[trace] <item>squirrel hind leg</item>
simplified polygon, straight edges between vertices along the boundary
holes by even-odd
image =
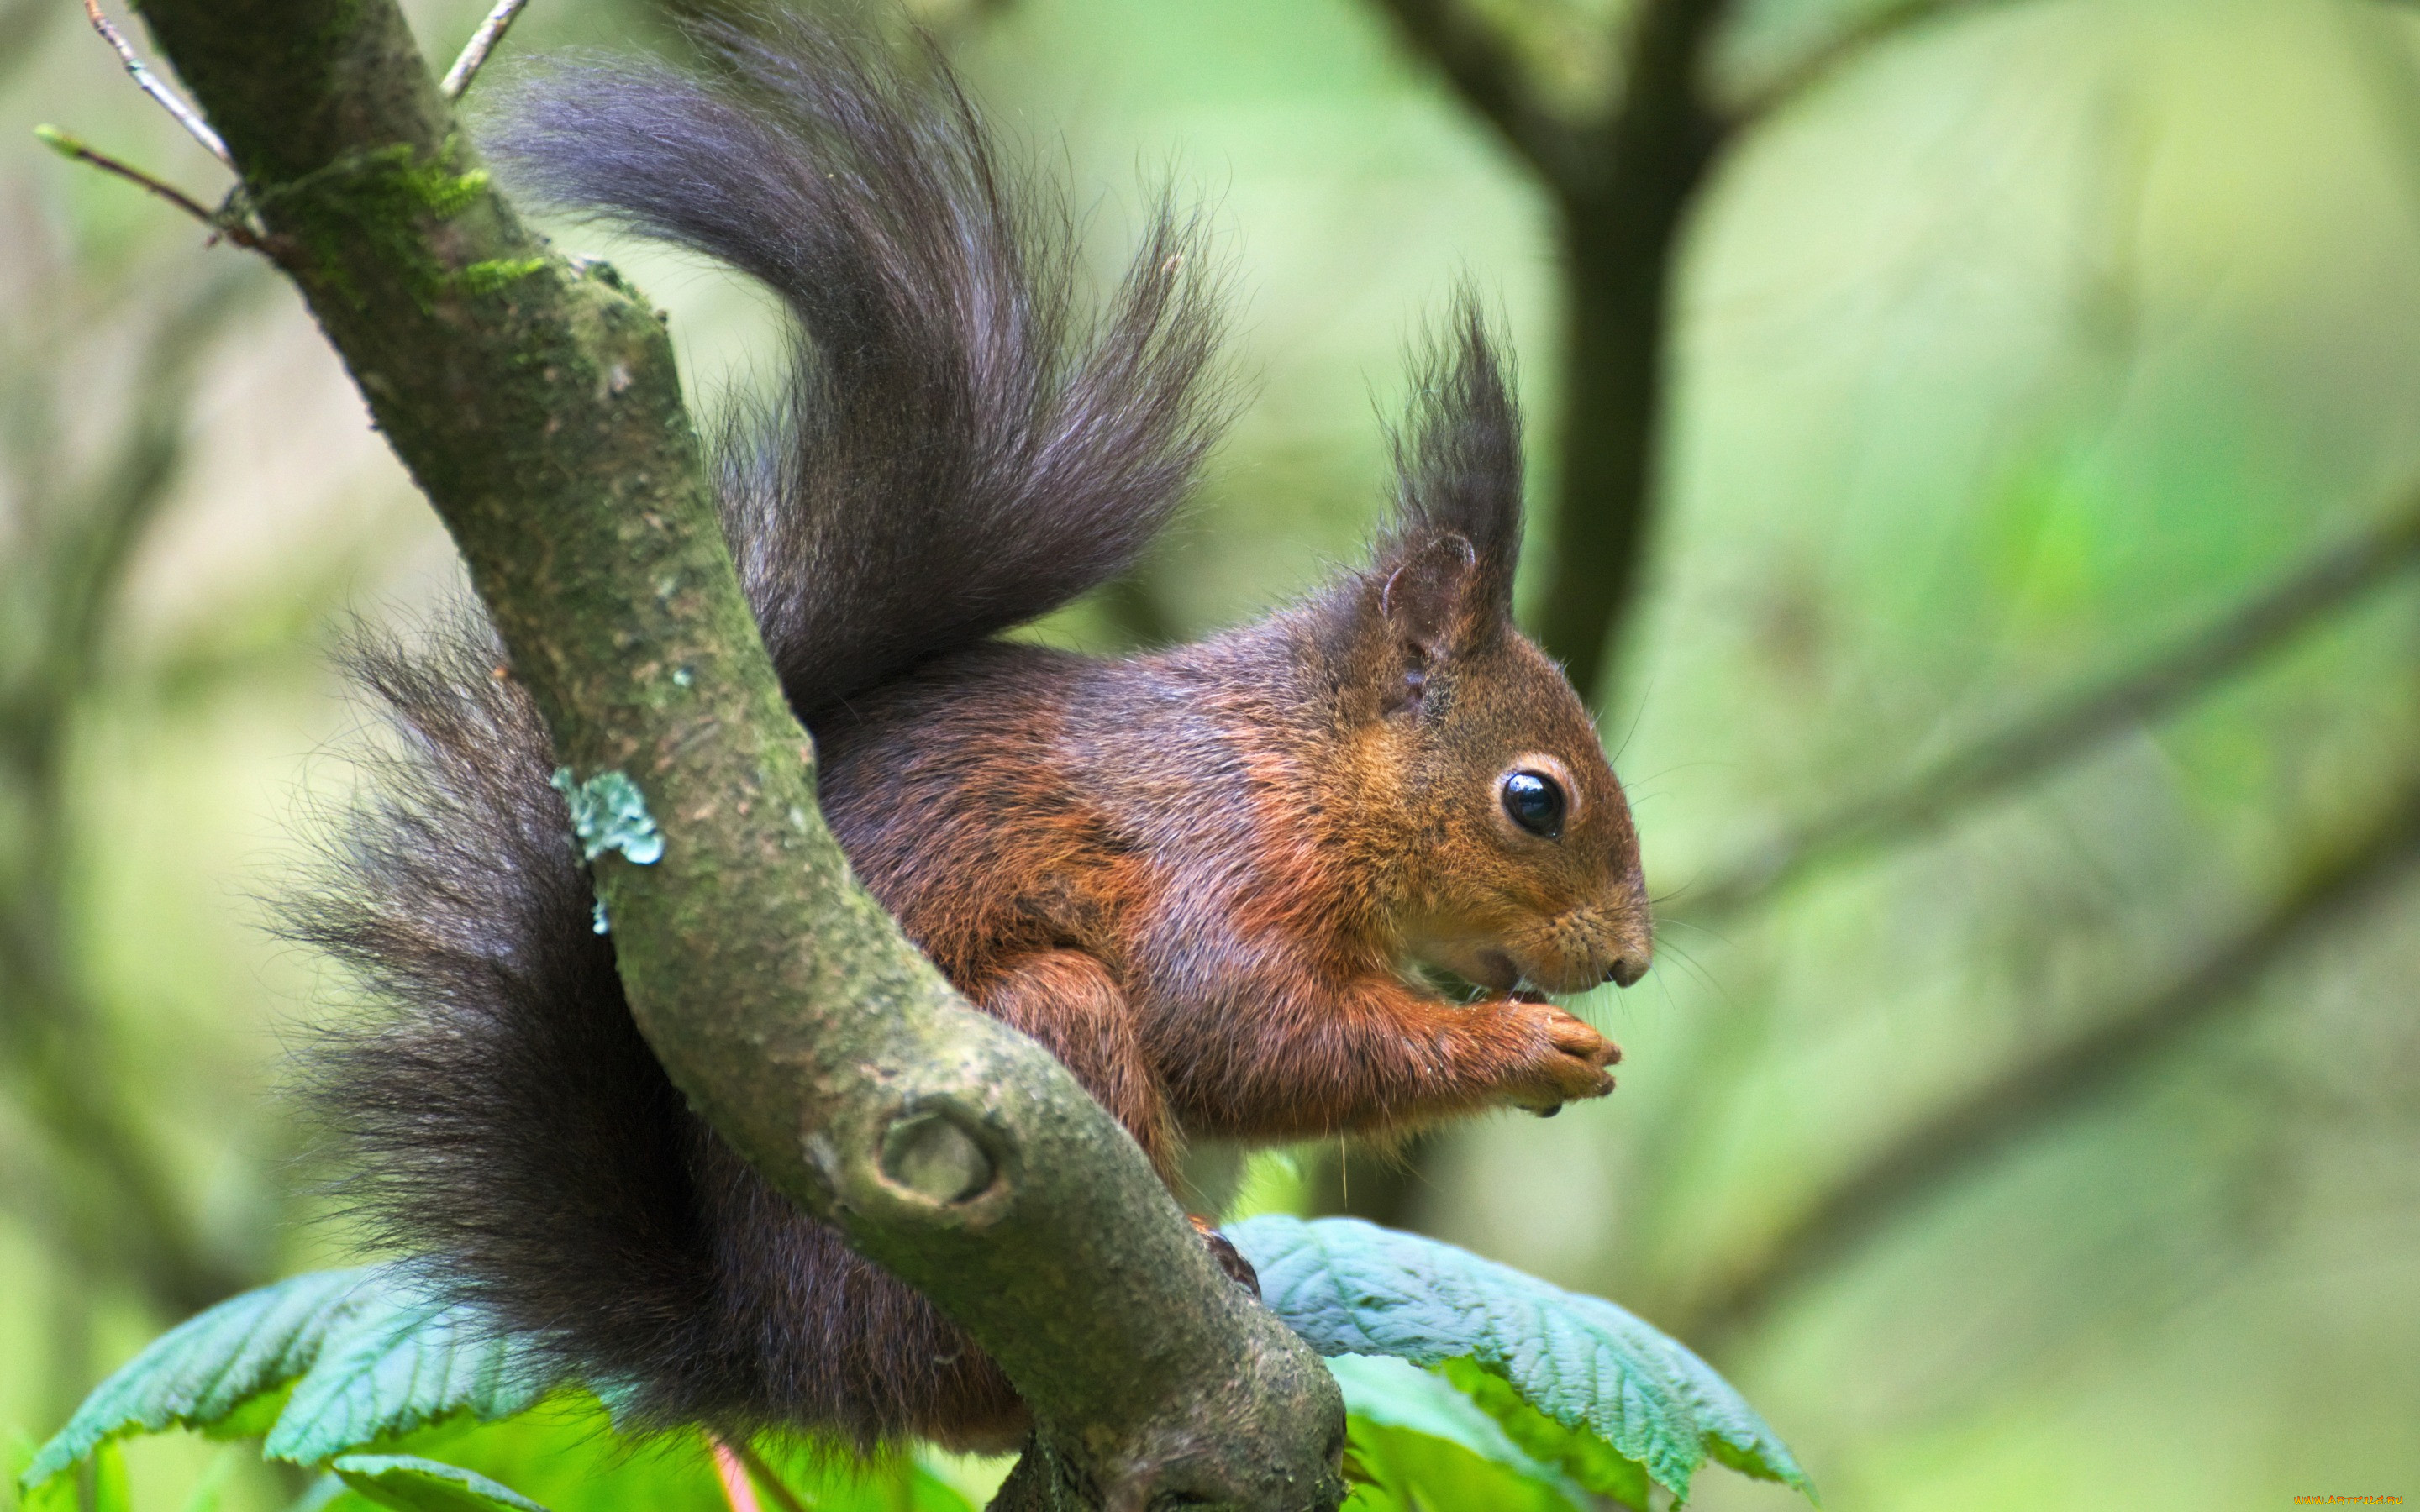
[[[1144,1054],[1134,1012],[1121,987],[1102,961],[1076,950],[1054,950],[1022,958],[989,983],[980,999],[982,1008],[1045,1044],[1135,1137],[1172,1193],[1180,1190],[1183,1147],[1163,1093]],[[1202,1216],[1187,1216],[1220,1272],[1258,1301],[1262,1292],[1256,1271],[1229,1240]]]

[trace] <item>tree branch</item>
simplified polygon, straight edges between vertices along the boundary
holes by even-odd
[[[1882,44],[1946,12],[1986,2],[1982,0],[1897,0],[1838,30],[1725,111],[1726,119],[1740,128],[1761,121],[1814,89]]]
[[[1568,120],[1546,104],[1525,65],[1505,39],[1455,0],[1378,0],[1407,45],[1435,65],[1464,102],[1483,119],[1558,194],[1587,180],[1595,170],[1592,161],[1602,153],[1601,130]]]
[[[1536,635],[1559,660],[1584,698],[1600,699],[1620,631],[1637,599],[1647,552],[1668,378],[1671,292],[1683,228],[1726,140],[1705,93],[1704,58],[1729,9],[1729,0],[1643,0],[1631,21],[1616,110],[1591,177],[1561,186],[1561,249],[1567,267],[1555,510],[1545,523],[1547,580],[1535,615]]]
[[[1678,1333],[1710,1350],[1751,1326],[1789,1293],[1842,1262],[1901,1216],[2032,1134],[2086,1108],[2249,997],[2261,977],[2285,956],[2375,899],[2420,859],[2420,792],[2407,795],[2360,841],[2312,869],[2264,915],[2182,976],[2099,1018],[2092,1027],[2006,1068],[1939,1110],[1897,1133],[1739,1267],[1684,1310]]]
[[[2032,710],[1893,785],[1841,804],[1722,869],[1668,906],[1669,916],[1703,925],[1761,904],[1820,866],[1872,852],[1922,832],[1966,806],[1989,798],[2086,752],[2118,733],[2160,718],[2420,562],[2420,491],[2376,525],[2318,554],[2290,574],[2138,666]]]
[[[1156,1498],[1291,1511],[1341,1500],[1342,1402],[1319,1360],[1218,1272],[1132,1141],[1039,1046],[967,1007],[851,875],[814,803],[812,746],[782,698],[724,544],[663,323],[610,269],[567,263],[527,231],[487,179],[391,0],[358,0],[337,23],[312,0],[149,0],[153,34],[230,147],[263,224],[294,242],[293,276],[392,442],[463,550],[474,585],[574,775],[619,773],[636,784],[665,841],[653,865],[608,852],[595,865],[633,1017],[691,1103],[781,1190],[936,1302],[1000,1362],[1032,1409],[1050,1485],[1033,1503],[1140,1507]]]

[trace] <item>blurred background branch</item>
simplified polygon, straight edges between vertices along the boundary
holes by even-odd
[[[1819,815],[1721,869],[1661,906],[1667,919],[1714,927],[1761,903],[1815,871],[1923,836],[1964,810],[2089,753],[2110,738],[2157,720],[2373,593],[2420,561],[2420,491],[2414,491],[2376,524],[2332,548],[2136,665],[2018,716],[1942,758]]]
[[[1736,128],[1757,123],[1806,96],[1884,44],[1945,14],[2013,0],[1895,0],[1835,29],[1815,45],[1805,50],[1774,74],[1726,104],[1724,116]]]
[[[134,554],[169,498],[184,456],[202,356],[264,285],[249,267],[217,270],[217,275],[169,307],[143,345],[120,434],[105,441],[100,475],[79,482],[59,443],[64,425],[36,351],[13,354],[5,433],[14,542],[0,578],[12,633],[0,671],[0,785],[12,818],[0,880],[0,1038],[9,1096],[50,1145],[49,1180],[10,1186],[17,1200],[40,1204],[88,1280],[130,1282],[166,1316],[182,1316],[260,1280],[263,1251],[239,1256],[205,1239],[174,1171],[131,1094],[124,1060],[73,947],[89,926],[78,917],[77,741],[113,678],[102,653]],[[57,1301],[54,1402],[72,1402],[92,1370],[80,1346],[90,1292]]]
[[[1437,69],[1464,105],[1490,126],[1537,177],[1554,211],[1565,301],[1551,500],[1539,532],[1543,582],[1529,617],[1540,640],[1600,708],[1621,702],[1607,684],[1647,568],[1658,481],[1658,440],[1668,407],[1669,310],[1683,235],[1692,208],[1736,134],[1890,39],[1969,0],[1906,0],[1841,25],[1741,101],[1718,99],[1708,68],[1731,10],[1730,0],[1642,0],[1618,12],[1605,45],[1616,63],[1608,89],[1575,114],[1556,107],[1537,69],[1497,22],[1460,0],[1376,0],[1404,43]]]
[[[1644,0],[1619,20],[1616,76],[1608,94],[1574,120],[1547,103],[1545,87],[1518,52],[1459,0],[1384,0],[1400,38],[1439,70],[1463,102],[1495,129],[1538,177],[1555,216],[1565,305],[1559,352],[1562,402],[1554,427],[1553,497],[1539,532],[1545,583],[1529,617],[1543,644],[1564,664],[1585,697],[1604,693],[1611,641],[1627,614],[1642,578],[1664,399],[1673,265],[1686,216],[1724,142],[1723,118],[1707,90],[1705,58],[1729,8],[1728,0]]]
[[[1438,69],[1465,106],[1488,124],[1521,160],[1549,186],[1575,185],[1594,180],[1603,165],[1606,131],[1603,118],[1573,122],[1545,102],[1520,54],[1492,21],[1471,12],[1460,0],[1376,0],[1405,43]]]
[[[2123,1089],[2149,1065],[2175,1052],[2219,1016],[2258,1003],[2266,977],[2291,956],[2356,916],[2406,875],[2420,853],[2420,791],[2388,810],[2368,831],[2309,868],[2269,909],[2166,983],[2089,1017],[2087,1027],[2018,1058],[1942,1106],[1919,1114],[1818,1195],[1745,1262],[1679,1305],[1679,1329],[1705,1349],[1719,1351],[1763,1320],[1783,1298],[1839,1266],[1896,1221],[2016,1144]]]

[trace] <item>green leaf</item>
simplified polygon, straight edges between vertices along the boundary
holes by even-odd
[[[76,1512],[78,1502],[77,1489],[72,1479],[53,1478],[37,1485],[28,1482],[17,1504],[18,1512]],[[11,1485],[20,1483],[38,1454],[38,1445],[21,1429],[11,1427],[8,1433],[7,1468]]]
[[[398,1440],[394,1449],[472,1469],[517,1489],[558,1512],[729,1512],[704,1435],[694,1431],[660,1432],[636,1437],[615,1433],[606,1406],[586,1391],[560,1392],[532,1411],[499,1423],[478,1424],[458,1416]],[[817,1512],[968,1512],[968,1501],[907,1456],[890,1455],[864,1461],[844,1449],[794,1437],[768,1435],[756,1443],[758,1453],[792,1495]]]
[[[1572,1502],[1586,1504],[1586,1492],[1594,1492],[1638,1510],[1647,1507],[1649,1477],[1643,1465],[1623,1458],[1588,1429],[1563,1427],[1523,1400],[1511,1383],[1465,1358],[1424,1371],[1404,1360],[1384,1356],[1344,1355],[1327,1362],[1343,1392],[1348,1414],[1379,1426],[1403,1428],[1447,1441],[1541,1484],[1551,1486]]]
[[[1642,1505],[1647,1475],[1682,1495],[1707,1457],[1813,1494],[1789,1452],[1727,1384],[1685,1349],[1609,1303],[1572,1294],[1448,1245],[1349,1221],[1265,1216],[1234,1225],[1230,1235],[1259,1270],[1270,1307],[1322,1352],[1447,1367],[1451,1383],[1364,1358],[1335,1366],[1365,1434],[1391,1464],[1437,1464],[1445,1449],[1565,1503],[1584,1489]],[[446,1446],[449,1473],[510,1474],[567,1508],[628,1504],[639,1481],[644,1505],[711,1512],[721,1498],[702,1444],[678,1435],[635,1456],[589,1390],[543,1399],[565,1381],[471,1306],[434,1300],[407,1264],[300,1276],[224,1303],[167,1334],[101,1386],[23,1473],[28,1492],[126,1433],[185,1426],[228,1437],[264,1431],[267,1457],[314,1464],[376,1443],[382,1451]],[[859,1464],[772,1447],[767,1456],[822,1505],[954,1512],[964,1500],[908,1460]],[[1414,1480],[1398,1487],[1404,1506],[1456,1504]],[[416,1495],[467,1497],[458,1479],[435,1491],[398,1470]]]
[[[1374,1423],[1365,1418],[1349,1418],[1347,1457],[1358,1484],[1345,1506],[1351,1512],[1576,1512],[1573,1501],[1556,1487],[1480,1457],[1458,1443],[1415,1430]]]
[[[988,1455],[950,1451],[929,1443],[918,1446],[915,1456],[919,1468],[939,1492],[927,1495],[935,1512],[965,1512],[970,1508],[988,1507],[1017,1460],[1015,1453]],[[917,1512],[925,1512],[921,1502]]]
[[[330,1468],[349,1489],[396,1512],[547,1512],[542,1505],[473,1471],[416,1457],[355,1455],[336,1458]]]
[[[331,1334],[315,1363],[294,1382],[292,1396],[262,1444],[265,1457],[309,1464],[463,1411],[484,1422],[512,1416],[535,1405],[553,1382],[536,1365],[529,1350],[493,1328],[469,1304],[446,1305],[431,1300],[403,1273],[389,1267],[379,1272],[380,1286],[365,1289],[354,1314]]]
[[[1709,1456],[1751,1475],[1783,1482],[1813,1498],[1813,1488],[1781,1442],[1727,1382],[1685,1348],[1609,1302],[1569,1292],[1450,1245],[1347,1219],[1300,1220],[1270,1214],[1233,1225],[1227,1235],[1258,1271],[1267,1305],[1324,1355],[1389,1354],[1426,1367],[1466,1358],[1509,1382],[1526,1402],[1563,1427],[1588,1430],[1680,1497]]]
[[[1492,1420],[1520,1449],[1555,1469],[1579,1486],[1640,1512],[1647,1508],[1650,1477],[1644,1465],[1623,1457],[1589,1429],[1562,1426],[1523,1399],[1511,1382],[1466,1359],[1445,1362],[1436,1371],[1475,1410]]]
[[[788,1435],[767,1435],[754,1443],[759,1457],[800,1503],[820,1512],[970,1512],[968,1500],[912,1457],[892,1450],[866,1460],[827,1443]]]
[[[79,1512],[79,1490],[75,1478],[71,1476],[60,1476],[47,1481],[23,1493],[17,1504],[18,1512]]]
[[[1548,1464],[1523,1449],[1496,1421],[1449,1381],[1398,1358],[1372,1355],[1343,1355],[1327,1362],[1342,1392],[1348,1415],[1382,1427],[1398,1427],[1441,1439],[1532,1479],[1554,1480],[1558,1474]]]
[[[293,1381],[289,1381],[248,1398],[216,1421],[193,1425],[208,1438],[222,1440],[260,1438],[268,1432],[284,1412],[291,1396]]]
[[[156,1432],[174,1426],[207,1427],[225,1419],[256,1395],[273,1390],[310,1368],[333,1325],[344,1321],[356,1295],[376,1273],[355,1270],[309,1273],[233,1298],[194,1317],[158,1339],[97,1388],[23,1472],[18,1483],[28,1491],[94,1453],[107,1441],[132,1432]]]
[[[616,1432],[605,1405],[587,1390],[560,1390],[531,1410],[500,1421],[482,1423],[460,1413],[380,1444],[380,1452],[414,1455],[477,1472],[560,1512],[729,1512],[702,1436],[693,1432],[632,1436]],[[361,1512],[359,1499],[348,1498],[345,1504]]]
[[[226,1487],[245,1458],[240,1446],[229,1443],[222,1448],[194,1485],[183,1504],[182,1512],[217,1512],[225,1497]]]
[[[270,1458],[312,1463],[459,1412],[487,1421],[518,1413],[537,1401],[551,1382],[529,1351],[484,1326],[474,1310],[434,1302],[405,1265],[301,1275],[228,1300],[163,1335],[101,1385],[26,1469],[20,1483],[29,1490],[126,1434],[185,1427],[222,1436],[268,1435],[262,1450]]]
[[[94,1456],[94,1479],[93,1512],[132,1512],[132,1498],[129,1475],[118,1445],[113,1440],[99,1446]]]

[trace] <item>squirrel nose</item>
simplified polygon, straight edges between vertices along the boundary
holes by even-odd
[[[1629,988],[1644,977],[1648,964],[1642,960],[1625,956],[1616,960],[1607,970],[1605,979],[1622,988]]]

